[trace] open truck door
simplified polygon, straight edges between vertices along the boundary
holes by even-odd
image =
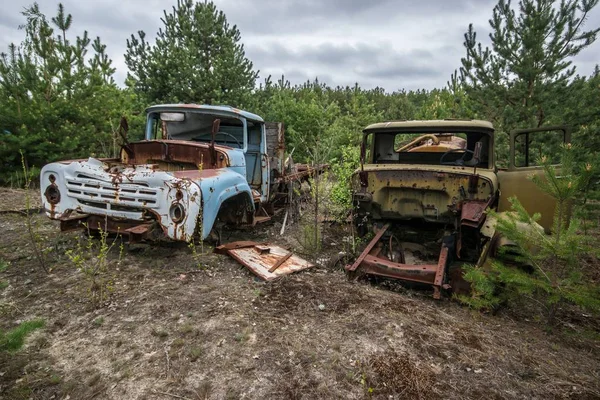
[[[540,161],[541,156],[550,157],[552,163],[560,168],[560,157],[561,151],[560,146],[570,142],[570,132],[565,126],[552,126],[531,129],[515,130],[510,133],[510,156],[508,169],[498,171],[499,186],[501,193],[498,208],[499,212],[511,210],[509,198],[516,196],[527,211],[531,214],[540,213],[541,217],[539,223],[548,233],[551,229],[556,205],[556,201],[537,187],[530,177],[535,174],[540,176],[544,174]]]

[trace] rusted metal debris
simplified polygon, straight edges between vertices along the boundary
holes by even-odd
[[[295,255],[291,252],[277,245],[266,243],[260,243],[249,241],[238,241],[219,246],[215,249],[215,253],[228,255],[250,270],[253,273],[265,281],[270,281],[289,274],[310,268],[316,265],[309,262]]]
[[[434,291],[433,297],[436,299],[441,299],[441,289],[449,289],[450,285],[444,284],[448,262],[449,248],[444,244],[442,245],[437,264],[409,264],[404,262],[404,251],[400,249],[402,253],[402,262],[396,262],[382,255],[381,239],[391,225],[387,224],[381,228],[354,263],[345,267],[350,277],[355,277],[358,270],[362,274],[376,275],[389,278],[429,285],[431,285]],[[407,251],[413,243],[409,243],[405,245]]]

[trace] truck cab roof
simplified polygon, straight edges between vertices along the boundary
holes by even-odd
[[[442,120],[404,120],[375,123],[368,126],[362,131],[366,134],[381,132],[435,132],[479,131],[488,133],[489,135],[493,134],[494,128],[491,122],[482,120],[468,119],[446,119]]]
[[[234,117],[242,117],[249,121],[260,122],[264,122],[263,118],[253,113],[235,108],[227,105],[211,105],[189,104],[163,104],[159,105],[155,105],[147,108],[146,113],[165,111],[190,111],[194,110],[217,113],[223,115]]]

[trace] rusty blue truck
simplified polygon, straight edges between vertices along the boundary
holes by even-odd
[[[282,123],[267,123],[258,115],[228,106],[185,104],[163,104],[147,108],[144,140],[129,143],[126,138],[127,124],[122,120],[121,127],[124,141],[118,158],[92,158],[54,162],[43,167],[40,178],[41,195],[44,209],[49,218],[60,221],[62,231],[84,229],[118,233],[134,241],[165,237],[178,241],[203,240],[214,234],[218,225],[253,225],[270,219],[276,209],[289,201],[289,192],[293,182],[305,180],[320,169],[301,164],[286,163],[284,128]]]

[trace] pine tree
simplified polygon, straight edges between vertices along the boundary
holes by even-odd
[[[241,36],[237,26],[230,26],[224,13],[218,10],[213,2],[199,2],[194,4],[193,0],[179,0],[170,13],[165,12],[161,20],[163,27],[159,29],[155,43],[151,45],[146,39],[146,34],[140,30],[137,36],[133,35],[127,42],[126,63],[129,69],[127,84],[148,103],[163,102],[186,102],[212,104],[227,104],[239,106],[245,103],[254,87],[257,76],[251,61],[246,58],[243,46],[240,42]]]
[[[542,157],[541,162],[544,172],[544,177],[536,176],[532,178],[535,184],[557,202],[552,235],[547,235],[536,222],[540,219],[540,214],[530,215],[515,197],[511,198],[512,212],[499,214],[494,212],[488,212],[488,218],[497,221],[496,231],[511,241],[512,245],[501,247],[499,259],[493,261],[489,270],[471,267],[466,268],[465,279],[471,283],[472,293],[471,297],[458,296],[462,301],[476,308],[491,308],[505,302],[528,300],[542,306],[548,324],[552,324],[561,305],[567,303],[574,304],[595,312],[600,312],[600,289],[588,280],[598,271],[585,271],[586,264],[581,262],[583,258],[598,251],[594,247],[593,238],[581,231],[580,221],[576,218],[571,218],[569,211],[571,205],[579,193],[588,189],[593,172],[592,164],[577,162],[577,151],[572,145],[566,145],[562,148],[560,173],[552,164],[549,157]]]
[[[492,119],[504,132],[516,128],[539,126],[549,122],[562,123],[562,107],[571,100],[564,97],[572,93],[567,90],[576,68],[572,64],[572,57],[584,50],[595,41],[600,28],[584,29],[587,17],[600,0],[520,0],[517,7],[513,7],[510,0],[499,0],[493,11],[493,17],[489,22],[492,29],[491,37],[491,49],[478,42],[472,23],[465,35],[466,57],[462,58],[461,79],[471,99],[479,106],[480,112]]]
[[[45,164],[56,160],[90,156],[114,155],[117,148],[111,130],[117,126],[120,118],[127,110],[125,94],[114,84],[113,75],[115,70],[99,37],[91,45],[93,52],[89,54],[90,40],[87,31],[69,41],[68,35],[73,20],[60,3],[55,17],[48,19],[35,3],[21,12],[26,21],[21,27],[25,32],[25,40],[19,45],[11,44],[7,52],[0,55],[0,130],[3,134],[0,154],[2,173],[0,182],[9,182],[10,173],[21,169],[20,151],[24,154],[28,167],[39,168]]]

